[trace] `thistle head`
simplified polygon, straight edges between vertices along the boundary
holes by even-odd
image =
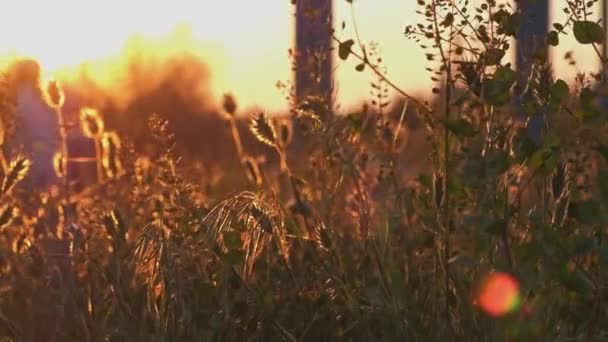
[[[100,139],[104,132],[104,123],[99,113],[96,109],[90,108],[83,108],[80,112],[80,118],[82,130],[85,136],[92,139]]]
[[[55,80],[49,80],[46,85],[44,91],[47,103],[53,108],[58,109],[62,108],[65,101],[65,95],[62,87],[59,81]]]
[[[237,109],[237,104],[235,99],[233,95],[229,94],[224,94],[223,99],[223,110],[231,116],[235,116]]]

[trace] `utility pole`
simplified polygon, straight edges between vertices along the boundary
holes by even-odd
[[[296,101],[300,102],[310,96],[317,96],[328,98],[332,88],[332,55],[331,51],[332,39],[331,34],[333,5],[331,0],[296,0],[296,26],[295,49],[295,83]]]
[[[518,73],[517,114],[519,120],[526,120],[527,116],[521,104],[523,91],[528,83],[528,78],[532,69],[534,58],[536,54],[548,55],[546,44],[546,37],[548,32],[549,20],[549,0],[519,0],[518,7],[521,12],[522,23],[517,37],[516,58],[516,68]],[[529,137],[537,143],[540,143],[543,121],[542,116],[538,115],[530,118],[528,125],[528,131]]]

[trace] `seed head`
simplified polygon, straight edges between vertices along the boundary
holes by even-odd
[[[101,139],[103,156],[102,161],[106,173],[109,178],[114,178],[118,176],[122,171],[122,165],[119,154],[120,150],[120,140],[118,136],[115,132],[104,132]]]
[[[25,178],[28,173],[31,166],[31,161],[24,156],[20,155],[13,159],[10,164],[7,172],[0,188],[0,193],[5,194],[9,192],[14,186]]]
[[[84,135],[89,138],[94,139],[100,139],[104,131],[104,123],[99,113],[96,109],[90,108],[83,108],[80,112],[81,125]]]
[[[224,111],[232,116],[236,115],[237,105],[235,98],[230,94],[225,94],[223,98],[223,107]]]
[[[46,86],[45,93],[48,104],[52,107],[56,109],[60,109],[63,105],[65,100],[65,96],[63,90],[59,81],[55,80],[50,80]]]
[[[265,144],[273,147],[277,145],[277,135],[274,127],[271,123],[269,119],[264,113],[260,113],[259,115],[252,120],[250,126],[250,130],[255,137],[261,142]]]
[[[54,154],[53,159],[53,164],[54,170],[57,176],[57,177],[61,178],[65,177],[66,172],[65,165],[65,159],[63,155],[59,152],[58,152]]]
[[[285,147],[291,143],[292,135],[292,128],[290,124],[290,123],[283,121],[279,126],[279,143],[281,147]]]

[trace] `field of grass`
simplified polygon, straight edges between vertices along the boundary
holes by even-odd
[[[0,337],[7,341],[608,341],[608,118],[603,98],[608,94],[604,75],[579,75],[573,85],[560,80],[542,50],[558,44],[561,34],[573,35],[580,44],[593,46],[603,62],[600,47],[606,35],[598,24],[586,20],[594,1],[564,1],[568,22],[556,23],[532,63],[526,82],[517,84],[518,72],[505,60],[521,22],[520,12],[490,0],[473,9],[466,0],[420,0],[421,24],[407,27],[405,36],[427,47],[431,75],[437,84],[432,103],[423,102],[397,88],[384,71],[381,56],[356,39],[334,39],[338,58],[372,75],[372,101],[358,113],[340,113],[330,94],[320,94],[295,102],[292,89],[283,89],[295,105],[290,115],[268,116],[262,113],[246,118],[237,115],[239,101],[227,94],[213,137],[223,137],[221,143],[201,134],[201,141],[228,152],[214,169],[186,157],[170,121],[152,114],[145,124],[146,153],[132,143],[139,137],[117,134],[106,126],[103,112],[90,108],[81,110],[81,131],[94,142],[96,179],[82,191],[74,188],[62,108],[64,100],[61,84],[50,82],[41,88],[57,117],[59,147],[53,162],[58,184],[47,192],[32,192],[27,174],[36,167],[25,154],[10,154],[6,146],[15,134],[12,97],[1,95],[0,248]],[[405,100],[389,106],[389,88]]]

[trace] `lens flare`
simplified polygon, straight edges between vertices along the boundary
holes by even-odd
[[[500,272],[496,272],[491,274],[485,279],[480,288],[477,298],[477,302],[484,311],[491,316],[498,317],[513,311],[520,305],[520,296],[519,285],[516,279],[507,273]]]

